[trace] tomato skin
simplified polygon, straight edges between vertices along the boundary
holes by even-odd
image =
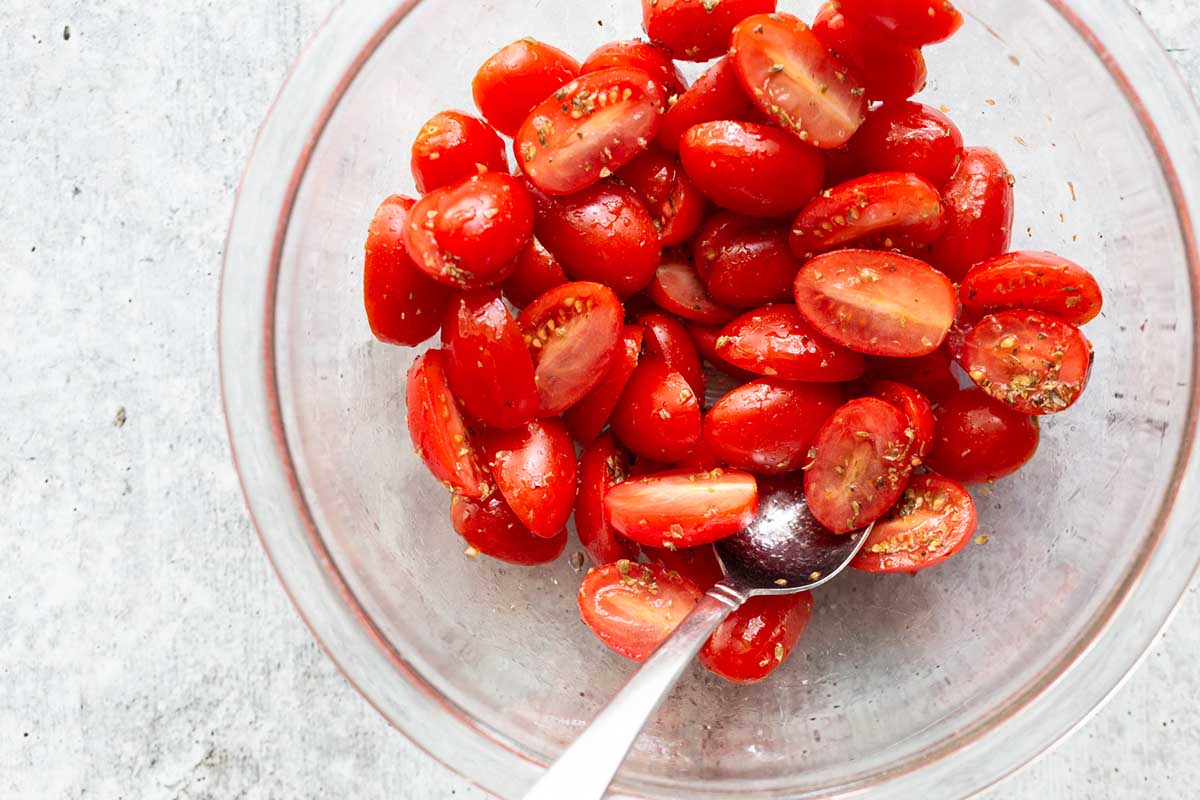
[[[1085,325],[1099,315],[1103,304],[1102,292],[1095,278],[1084,268],[1073,262],[1049,252],[1018,251],[993,258],[972,267],[961,283],[960,294],[965,310],[977,317],[1004,310],[1025,309],[1040,311],[1077,326]]]
[[[616,653],[639,662],[650,656],[687,616],[704,595],[689,579],[658,566],[621,560],[589,571],[579,590],[578,601],[582,620],[602,642]]]
[[[849,23],[834,2],[827,2],[820,10],[812,25],[813,34],[832,52],[842,57],[860,73],[868,100],[885,102],[905,100],[924,89],[927,82],[927,69],[925,60],[919,48],[904,46],[884,38],[878,38]]]
[[[538,240],[534,237],[518,257],[512,274],[503,284],[503,294],[513,305],[522,308],[528,305],[539,296],[553,288],[569,281],[560,264]]]
[[[417,188],[422,194],[450,185],[485,171],[508,173],[508,164],[504,143],[500,137],[485,121],[458,111],[444,111],[434,116],[423,125],[412,146],[411,169]]]
[[[879,36],[916,47],[943,41],[955,33],[963,25],[963,18],[960,12],[947,0],[840,0],[840,10],[852,23]]]
[[[703,324],[716,325],[727,323],[738,316],[738,310],[717,303],[708,294],[695,268],[684,260],[664,257],[646,293],[654,303],[664,310],[687,320]]]
[[[710,472],[675,470],[631,479],[611,488],[604,499],[613,527],[635,542],[651,547],[688,548],[709,544],[739,532],[753,520],[758,505],[757,482],[751,474],[735,470],[714,470]]]
[[[934,474],[914,475],[901,499],[886,516],[877,522],[861,552],[851,563],[852,568],[875,573],[911,573],[941,564],[965,547],[979,525],[975,505],[965,488],[953,480]]]
[[[895,381],[877,380],[870,383],[867,388],[868,394],[890,403],[904,414],[913,433],[910,449],[911,462],[914,467],[920,466],[930,450],[936,433],[936,423],[932,405],[922,393],[909,385]]]
[[[936,240],[943,230],[945,213],[937,188],[915,173],[869,173],[827,190],[804,207],[795,219],[792,228],[791,248],[795,257],[807,259],[818,253],[877,236],[905,236],[916,242],[927,243]]]
[[[715,63],[668,107],[656,140],[658,145],[669,152],[678,153],[683,134],[693,126],[712,121],[731,119],[746,119],[753,105],[743,89],[735,67],[727,56]]]
[[[859,162],[872,172],[908,172],[920,175],[935,186],[942,186],[950,179],[962,158],[964,141],[961,132],[945,114],[933,107],[912,102],[894,102],[884,104],[868,112],[866,121],[852,140],[851,145]]]
[[[488,556],[517,565],[534,566],[549,563],[557,559],[565,548],[568,536],[565,528],[549,538],[538,536],[527,530],[498,493],[494,493],[483,499],[475,499],[454,495],[451,502],[451,517],[454,528],[470,547]]]
[[[585,446],[594,441],[606,425],[639,361],[644,336],[642,325],[625,325],[621,333],[621,340],[614,359],[601,381],[585,396],[565,412],[564,418],[573,438]]]
[[[701,414],[698,397],[681,374],[669,368],[662,358],[645,354],[632,374],[610,420],[613,431],[621,442],[637,455],[663,462],[675,462],[689,455],[695,448],[701,434]]]
[[[565,526],[575,505],[577,486],[577,465],[573,443],[564,423],[556,418],[530,422],[521,428],[507,431],[489,430],[480,436],[496,484],[508,505],[525,526],[536,535],[553,539]]]
[[[794,305],[772,305],[750,312],[729,323],[723,330],[717,342],[717,350],[721,357],[735,366],[760,375],[795,381],[824,383],[850,381],[861,377],[865,369],[863,355],[837,345],[820,333],[801,316]]]
[[[694,259],[711,296],[720,303],[739,308],[756,308],[766,304],[785,302],[792,298],[794,279],[801,265],[790,253],[788,227],[775,221],[750,218],[723,212],[712,216],[697,236],[694,247]]]
[[[818,431],[843,402],[840,387],[828,384],[799,384],[768,378],[763,378],[738,388],[727,394],[707,412],[703,428],[707,444],[721,460],[733,467],[764,475],[782,474],[803,469],[808,460],[808,452]]]
[[[379,207],[372,221],[365,246],[363,287],[364,305],[369,324],[375,337],[385,343],[406,346],[417,346],[438,332],[450,297],[450,290],[426,277],[408,255],[403,242],[403,230],[406,225],[409,211],[416,201],[399,195],[387,198]]]
[[[861,177],[868,172],[859,162],[852,148],[853,139],[851,142],[838,148],[827,149],[822,151],[825,158],[825,187],[830,189],[848,181]]]
[[[932,471],[965,484],[997,480],[1012,474],[1028,463],[1036,452],[1040,437],[1040,431],[1036,418],[1016,412],[991,399],[982,390],[973,387],[946,398],[936,410],[937,432],[926,466]]]
[[[680,142],[680,157],[684,168],[695,184],[709,199],[722,207],[748,216],[767,217],[791,217],[820,191],[824,176],[824,160],[818,150],[805,144],[792,135],[773,127],[756,123],[724,120],[700,124],[688,130]]]
[[[499,131],[508,136],[514,136],[533,108],[558,89],[578,76],[580,72],[579,62],[564,51],[545,43],[526,37],[506,46],[487,59],[477,72],[471,85],[475,103],[485,118]]]
[[[758,379],[759,375],[737,367],[727,361],[719,355],[717,348],[717,342],[721,335],[724,326],[709,326],[696,323],[688,323],[687,328],[700,354],[704,360],[730,377],[742,383],[746,383]]]
[[[662,358],[668,368],[682,375],[699,399],[705,396],[706,382],[699,354],[691,337],[684,325],[675,318],[661,312],[651,312],[640,315],[639,321],[645,329],[644,347],[647,353]]]
[[[682,94],[687,88],[686,79],[673,62],[669,53],[661,46],[637,39],[605,43],[588,56],[580,69],[583,74],[616,67],[635,69],[646,73],[656,80],[668,99]]]
[[[945,224],[941,237],[932,244],[931,261],[954,281],[960,281],[973,265],[1006,252],[1010,246],[1014,211],[1013,177],[999,156],[989,148],[964,148],[962,160],[942,192],[945,209]]]
[[[583,190],[572,196],[558,199],[547,213],[537,216],[536,236],[559,262],[566,274],[575,280],[589,280],[609,285],[622,299],[644,289],[652,280],[661,258],[661,248],[653,220],[645,206],[631,189],[616,184],[604,183]]]
[[[810,591],[792,595],[754,597],[732,613],[717,629],[704,646],[699,655],[700,660],[710,671],[735,684],[752,684],[763,680],[776,670],[792,653],[811,617],[813,598]]]
[[[693,184],[674,157],[658,149],[650,149],[638,155],[617,174],[617,179],[633,190],[649,211],[663,248],[679,245],[690,239],[703,221],[706,204],[704,196]]]
[[[725,577],[714,547],[710,545],[679,549],[643,546],[639,548],[650,562],[677,572],[694,583],[702,592],[706,592]]]
[[[943,347],[925,356],[914,358],[893,358],[871,357],[867,359],[867,375],[871,378],[889,380],[905,383],[918,390],[934,403],[940,402],[945,398],[959,391],[959,385],[952,368],[952,360],[947,348]]]
[[[521,170],[537,188],[549,195],[565,195],[574,193],[593,185],[622,167],[649,145],[658,132],[666,98],[657,81],[645,72],[624,68],[611,68],[582,75],[557,91],[533,109],[514,139],[514,148]],[[607,97],[602,106],[596,98],[602,93]]]
[[[481,498],[490,491],[489,476],[481,462],[471,434],[463,418],[458,401],[452,393],[446,375],[446,354],[439,350],[430,350],[418,357],[408,372],[406,390],[407,425],[414,448],[433,476],[453,492],[471,498]]]
[[[637,548],[611,527],[604,505],[604,498],[610,487],[626,480],[629,470],[629,456],[621,449],[612,435],[606,433],[585,449],[579,462],[579,489],[575,505],[575,521],[580,543],[594,563],[599,567],[623,559],[637,559]]]
[[[725,0],[713,3],[702,0],[642,0],[643,28],[650,39],[666,47],[674,58],[687,61],[704,62],[724,54],[728,48],[734,26],[749,15],[775,12],[777,0]]]

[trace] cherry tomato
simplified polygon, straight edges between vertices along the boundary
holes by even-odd
[[[426,277],[409,257],[402,238],[409,211],[416,201],[406,197],[393,196],[386,199],[377,210],[371,224],[366,242],[363,285],[365,310],[372,332],[381,341],[390,344],[416,346],[438,332],[450,296],[450,290]]]
[[[644,355],[632,375],[611,417],[612,429],[620,441],[633,452],[641,456],[665,462],[679,461],[693,451],[701,435],[701,414],[698,396],[680,373],[668,367],[661,357]]]
[[[708,472],[676,470],[632,479],[612,487],[604,500],[613,527],[637,543],[654,547],[687,548],[707,544],[739,532],[753,519],[757,506],[757,482],[752,474],[735,470],[715,470]]]
[[[533,233],[534,209],[532,200],[520,181],[506,174],[490,172],[471,177],[428,194],[413,206],[404,233],[405,244],[414,261],[428,276],[441,283],[459,288],[474,288],[503,281],[515,268],[516,259],[528,244]]]
[[[622,656],[642,662],[660,645],[691,612],[703,595],[693,583],[678,574],[650,564],[640,564],[627,560],[620,561],[589,571],[579,590],[578,601],[582,620],[605,645]]]
[[[921,392],[906,384],[895,381],[877,380],[870,383],[867,388],[868,394],[888,402],[901,411],[909,422],[909,428],[912,432],[910,454],[913,467],[920,466],[931,448],[936,431],[936,424],[932,406],[929,401]]]
[[[953,362],[964,368],[965,361],[966,339],[976,322],[974,316],[961,307],[948,335],[943,349],[948,353]]]
[[[629,468],[627,454],[619,447],[611,434],[605,434],[584,450],[579,463],[579,489],[575,507],[575,522],[580,543],[593,561],[598,566],[624,559],[636,559],[636,547],[614,530],[610,524],[604,506],[604,498],[610,487],[626,480]]]
[[[776,128],[755,123],[734,121],[717,121],[700,124],[688,130],[681,139],[680,156],[684,168],[695,184],[707,197],[720,206],[749,216],[768,217],[791,217],[820,191],[824,175],[824,160],[819,151]]]
[[[591,280],[607,284],[621,297],[627,297],[648,286],[661,260],[661,248],[654,222],[645,206],[630,188],[606,182],[581,191],[569,197],[559,199],[547,213],[539,215],[536,227],[537,237],[559,262],[566,273],[576,280]]]
[[[916,47],[943,41],[955,33],[963,25],[963,17],[949,0],[839,0],[841,12],[854,24],[881,36]]]
[[[907,383],[921,392],[932,401],[936,403],[959,390],[959,385],[952,368],[951,356],[944,347],[925,356],[901,359],[873,357],[868,359],[867,374],[873,379],[883,379]]]
[[[751,15],[775,12],[777,0],[642,0],[643,18],[643,29],[650,38],[668,48],[675,58],[687,61],[704,62],[724,54],[729,46],[732,31],[739,21]]]
[[[1101,290],[1094,277],[1085,268],[1052,253],[1023,251],[1006,254],[978,264],[970,269],[960,286],[960,296],[967,311],[977,316],[1003,310],[1024,309],[1040,311],[1077,326],[1085,324],[1099,315],[1103,302]]]
[[[825,188],[832,188],[856,178],[862,177],[868,171],[859,163],[850,143],[837,148],[827,149],[822,151],[825,158]]]
[[[639,320],[645,330],[645,349],[647,353],[662,358],[667,367],[683,376],[698,398],[705,397],[706,382],[699,354],[691,337],[686,328],[675,318],[660,312],[650,312],[640,316]]]
[[[514,139],[514,147],[520,168],[541,191],[551,195],[572,194],[593,185],[622,167],[648,146],[658,132],[665,103],[663,91],[654,78],[642,71],[623,68],[614,68],[586,74],[564,86],[533,109]]]
[[[704,420],[704,435],[709,446],[718,457],[730,466],[765,475],[781,474],[801,470],[807,462],[807,455],[817,432],[842,403],[840,387],[828,384],[798,384],[764,377],[728,393],[710,409]]]
[[[734,366],[719,355],[717,348],[717,342],[720,338],[723,326],[708,326],[695,323],[688,323],[687,328],[702,358],[714,367],[740,383],[744,383],[755,380],[760,377],[754,373]]]
[[[804,487],[810,510],[818,521],[835,533],[846,533],[863,528],[880,518],[902,495],[911,473],[909,423],[902,412],[891,404],[875,398],[861,398],[848,402],[826,422],[815,438],[810,462],[805,473]]]
[[[497,486],[511,509],[528,529],[539,536],[551,538],[563,529],[571,515],[576,498],[577,465],[574,446],[564,423],[556,418],[529,422],[523,427],[512,431],[489,430],[482,435],[481,441]]]
[[[672,60],[670,54],[660,46],[638,39],[606,43],[588,55],[580,71],[585,74],[611,68],[628,68],[644,72],[656,80],[668,99],[682,94],[687,88],[687,81]]]
[[[953,284],[941,273],[922,261],[898,254],[866,250],[840,250],[814,258],[802,267],[795,280],[795,300],[802,316],[822,334],[842,346],[865,354],[898,357],[915,357],[934,352],[945,339],[958,311],[958,299]]]
[[[711,296],[720,303],[740,308],[756,308],[765,304],[783,302],[792,298],[794,278],[801,264],[792,256],[788,244],[789,230],[786,225],[774,221],[749,218],[724,212],[714,215],[701,230],[694,245],[694,260]]]
[[[937,239],[943,229],[945,213],[938,190],[923,178],[913,173],[870,173],[827,190],[807,205],[793,222],[791,244],[793,255],[807,259],[818,253],[873,237],[888,235],[902,235],[916,242],[928,243]]]
[[[650,299],[662,309],[690,321],[706,324],[723,324],[737,317],[738,311],[715,302],[708,294],[694,267],[683,259],[664,257],[663,263],[659,266],[647,292]]]
[[[532,361],[521,331],[496,291],[483,289],[458,295],[452,300],[442,327],[442,343],[446,356],[446,371],[450,386],[469,415],[492,427],[507,429],[519,427],[533,419],[538,409],[538,396]]]
[[[1088,383],[1094,352],[1090,343],[1076,327],[1036,311],[1005,311],[985,317],[968,334],[963,355],[966,370],[972,381],[992,397],[1021,413],[1039,415],[1061,412],[1077,401]]]
[[[418,190],[423,194],[458,182],[466,178],[488,171],[505,173],[509,170],[503,141],[491,127],[478,118],[456,111],[446,111],[433,116],[420,130],[412,146],[411,170]]]
[[[867,104],[863,82],[855,70],[834,56],[801,20],[788,14],[760,14],[745,19],[734,29],[731,52],[744,88],[758,107],[780,126],[814,147],[833,149],[847,142],[863,122]]]
[[[454,492],[472,498],[481,498],[490,491],[488,474],[481,462],[471,434],[466,425],[457,400],[451,392],[446,375],[446,354],[439,350],[431,350],[418,357],[408,372],[406,392],[407,424],[414,447],[433,476]]]
[[[648,562],[678,573],[695,584],[700,591],[706,592],[725,577],[713,544],[698,547],[677,549],[658,547],[638,546]]]
[[[903,172],[916,173],[936,186],[942,186],[949,180],[963,157],[963,138],[961,132],[945,114],[930,106],[909,102],[883,103],[868,113],[866,121],[850,143],[857,158],[870,172]]]
[[[607,423],[638,362],[644,338],[642,325],[626,325],[621,332],[621,340],[614,359],[601,381],[583,398],[565,412],[564,418],[574,439],[582,444],[588,444],[595,440]]]
[[[1036,417],[1022,414],[993,401],[981,389],[971,388],[944,399],[936,410],[937,432],[932,450],[925,463],[930,470],[963,483],[977,483],[1000,479],[1017,471],[1031,459],[1037,450],[1040,434]]]
[[[879,573],[911,573],[941,564],[968,544],[978,525],[975,504],[967,491],[957,482],[935,474],[915,475],[898,503],[874,527],[863,549],[850,565],[858,570]]]
[[[843,58],[859,72],[868,99],[883,102],[905,100],[924,89],[927,81],[927,68],[921,49],[896,43],[888,39],[874,36],[847,22],[835,2],[827,2],[820,10],[812,25],[812,30],[817,39],[831,51]]]
[[[795,648],[811,616],[813,601],[811,592],[790,595],[753,597],[733,613],[717,628],[698,655],[702,664],[717,675],[736,684],[751,684],[764,680],[787,659]]]
[[[538,297],[553,288],[569,281],[559,263],[535,237],[526,247],[518,257],[513,274],[503,283],[503,292],[506,298],[517,307],[525,307]]]
[[[514,136],[533,108],[580,74],[579,62],[560,49],[534,39],[526,37],[504,47],[484,62],[475,76],[472,85],[474,101],[484,116],[498,131],[508,136]]]
[[[702,222],[706,205],[704,196],[694,185],[675,158],[659,150],[650,149],[637,156],[616,175],[617,179],[633,190],[649,211],[661,245],[667,247],[679,245],[690,239]]]
[[[953,280],[960,280],[974,264],[1000,255],[1009,249],[1014,211],[1013,177],[997,154],[988,148],[965,148],[961,162],[942,192],[945,209],[945,224],[941,237],[932,244],[931,261]]]
[[[560,413],[579,401],[603,379],[617,352],[622,324],[623,312],[620,302],[610,288],[596,283],[574,282],[556,287],[538,298],[523,310],[518,320],[531,350],[540,400],[539,414],[546,417]]]
[[[454,495],[451,502],[451,517],[454,528],[474,550],[494,558],[518,565],[531,566],[552,562],[562,554],[567,542],[567,532],[565,527],[550,538],[538,536],[527,530],[498,493],[493,493],[485,499],[472,499]]]
[[[753,105],[742,87],[734,65],[729,57],[720,59],[693,83],[691,87],[671,103],[664,117],[656,141],[659,146],[672,153],[678,152],[682,136],[689,128],[702,123],[727,119],[745,119]]]
[[[842,382],[858,379],[866,369],[863,355],[837,345],[820,333],[801,316],[794,305],[773,305],[750,312],[727,324],[717,342],[717,350],[722,358],[736,366],[756,374],[788,380],[810,382]]]

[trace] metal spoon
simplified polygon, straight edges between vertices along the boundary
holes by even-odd
[[[747,530],[716,545],[725,576],[705,596],[665,642],[640,666],[629,681],[525,796],[525,800],[601,800],[642,729],[719,624],[752,596],[785,595],[808,591],[830,581],[846,567],[867,540],[871,528],[847,535],[834,535],[813,518],[803,495],[802,482],[797,477],[759,478],[759,510]]]

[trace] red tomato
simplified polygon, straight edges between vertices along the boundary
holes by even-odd
[[[617,352],[622,324],[623,310],[617,296],[607,287],[596,283],[574,282],[558,286],[538,298],[523,311],[518,319],[531,350],[540,400],[539,413],[543,416],[551,416],[562,412],[580,400],[603,379]]]
[[[694,267],[684,260],[664,257],[663,263],[659,266],[647,292],[650,299],[662,309],[688,320],[705,324],[723,324],[737,317],[737,310],[718,304],[709,296]]]
[[[875,380],[867,388],[869,395],[882,399],[896,407],[905,415],[912,433],[910,448],[911,462],[914,467],[920,466],[931,448],[936,431],[936,424],[932,406],[927,398],[920,392],[907,384],[888,380]]]
[[[518,565],[531,566],[552,562],[560,556],[567,544],[567,532],[565,528],[550,538],[538,536],[527,530],[499,494],[494,493],[483,499],[471,499],[456,495],[451,500],[451,517],[454,528],[474,550],[497,559]]]
[[[723,461],[734,467],[765,475],[781,474],[801,470],[807,462],[807,455],[817,432],[843,402],[840,387],[828,384],[798,384],[766,377],[740,387],[727,394],[709,410],[704,422],[704,435],[711,450]]]
[[[1040,434],[1036,418],[1012,410],[992,400],[980,389],[972,388],[946,398],[936,410],[937,432],[932,450],[925,463],[930,470],[963,483],[977,483],[999,479],[1017,471],[1029,461],[1037,450]]]
[[[650,213],[661,245],[665,247],[679,245],[690,239],[702,222],[706,205],[704,196],[693,184],[674,157],[655,149],[650,149],[637,156],[615,176],[635,192]]]
[[[503,141],[491,127],[478,118],[456,111],[446,111],[433,116],[420,130],[412,146],[411,170],[418,190],[423,194],[458,182],[464,179],[487,171],[508,173],[508,165]]]
[[[802,267],[795,280],[795,300],[802,316],[821,333],[844,347],[867,354],[897,357],[915,357],[934,352],[945,339],[958,311],[958,299],[953,284],[942,274],[924,262],[900,254],[865,250],[840,250],[817,257]]]
[[[682,94],[687,88],[687,81],[672,60],[670,55],[661,46],[637,39],[606,43],[591,53],[582,65],[581,72],[585,74],[611,68],[628,68],[644,72],[656,80],[668,99]]]
[[[793,223],[791,245],[793,253],[799,258],[811,258],[814,254],[877,236],[904,236],[916,242],[927,243],[935,240],[943,229],[945,212],[937,188],[915,173],[869,173],[825,191],[802,210]]]
[[[733,470],[714,470],[710,472],[676,470],[628,480],[611,488],[604,499],[613,527],[634,541],[647,546],[686,548],[707,544],[737,533],[751,523],[757,508],[757,482],[749,473]]]
[[[834,148],[847,142],[863,122],[867,104],[863,82],[854,70],[834,56],[801,20],[788,14],[761,14],[744,19],[734,30],[731,53],[744,88],[760,109],[780,126],[816,148]]]
[[[431,350],[418,357],[408,372],[406,392],[407,424],[414,447],[433,476],[453,492],[472,498],[481,498],[490,491],[489,477],[479,458],[474,442],[464,420],[457,400],[451,392],[446,376],[446,354],[439,350]]]
[[[884,379],[907,383],[917,389],[932,401],[936,403],[959,390],[959,385],[952,368],[951,358],[946,348],[944,347],[925,356],[899,359],[877,357],[868,359],[867,374],[874,379]]]
[[[875,398],[861,398],[848,402],[830,418],[817,434],[804,482],[805,494],[814,517],[834,533],[846,533],[863,528],[880,518],[902,495],[911,473],[909,423],[902,412],[889,403]]]
[[[867,172],[858,161],[850,143],[837,148],[822,150],[825,160],[825,188],[832,188],[851,180],[862,176]]]
[[[963,17],[949,0],[839,0],[841,12],[854,24],[879,36],[916,47],[943,41],[955,33],[963,25]]]
[[[365,311],[372,331],[380,341],[390,344],[416,346],[438,332],[451,291],[426,277],[409,257],[401,236],[414,201],[407,197],[393,196],[386,199],[377,210],[371,224],[366,242],[363,285]]]
[[[966,148],[958,168],[943,189],[945,224],[941,237],[932,244],[931,261],[953,280],[960,280],[974,264],[1001,255],[1009,248],[1014,210],[1013,177],[997,154],[988,148]]]
[[[476,104],[486,119],[504,135],[514,136],[533,108],[554,92],[578,76],[581,69],[578,61],[560,49],[534,39],[526,37],[506,46],[492,56],[481,66],[472,83],[473,96]]]
[[[1076,402],[1087,385],[1093,360],[1093,350],[1090,343],[1076,327],[1036,311],[1006,311],[985,317],[968,334],[963,355],[966,370],[972,381],[992,397],[1021,413],[1036,415],[1056,413],[1068,408]]]
[[[489,430],[481,438],[495,482],[510,508],[527,528],[537,535],[549,538],[556,536],[565,526],[572,512],[576,497],[577,462],[573,443],[564,423],[556,418],[531,422],[519,429],[509,431]]]
[[[843,58],[857,70],[862,79],[867,99],[877,101],[890,101],[905,100],[924,89],[927,81],[926,63],[920,49],[896,43],[888,39],[873,36],[847,22],[835,2],[827,2],[820,10],[812,25],[812,30],[817,39],[831,51]]]
[[[572,194],[593,185],[622,167],[647,146],[657,133],[665,103],[663,91],[651,76],[639,70],[613,68],[583,75],[560,89],[533,109],[514,139],[514,147],[520,168],[541,191],[553,195]]]
[[[909,102],[892,102],[876,107],[867,114],[867,120],[850,143],[858,160],[869,172],[903,172],[916,173],[936,186],[942,186],[949,180],[963,157],[963,138],[960,131],[944,113],[930,106]]]
[[[602,379],[588,394],[565,412],[564,419],[574,439],[585,445],[594,441],[606,425],[638,362],[643,342],[643,329],[641,325],[626,325],[623,329],[615,358]]]
[[[722,55],[728,50],[732,32],[737,23],[750,15],[772,13],[776,8],[776,0],[642,0],[643,18],[643,29],[652,40],[668,48],[675,58],[687,61],[704,62]]]
[[[940,564],[965,547],[978,527],[977,514],[973,500],[964,488],[955,481],[933,474],[914,476],[899,502],[874,527],[863,549],[851,564],[855,569],[878,573],[911,573]]]
[[[706,592],[725,577],[714,547],[710,544],[698,547],[679,549],[656,547],[641,547],[642,552],[650,562],[677,572],[694,583],[702,592]]]
[[[790,595],[754,597],[732,613],[717,629],[704,646],[699,655],[700,660],[710,671],[736,684],[752,684],[765,679],[788,658],[796,646],[811,616],[813,601],[811,592]]]
[[[457,295],[451,303],[442,328],[442,345],[447,357],[446,371],[450,386],[468,413],[489,426],[504,429],[516,428],[533,419],[538,409],[538,396],[532,361],[521,331],[497,293],[486,289]]]
[[[726,57],[719,60],[694,82],[690,88],[671,103],[664,117],[656,141],[659,146],[673,153],[678,152],[682,136],[689,128],[702,123],[726,119],[745,119],[753,105],[742,87],[732,60]]]
[[[800,209],[821,190],[825,162],[818,150],[771,126],[739,121],[716,121],[698,125],[685,132],[680,145],[680,157],[684,168],[698,188],[716,204],[745,215],[763,217],[789,217]]]
[[[862,355],[835,344],[805,321],[793,305],[773,305],[748,313],[728,324],[717,341],[717,350],[723,359],[738,367],[760,375],[788,380],[810,382],[842,382],[858,379],[866,369]]]
[[[694,323],[688,323],[687,328],[702,358],[713,366],[732,378],[742,383],[755,380],[760,377],[754,373],[736,367],[720,356],[717,349],[717,344],[724,326],[707,326]]]
[[[960,366],[965,364],[966,339],[976,322],[972,315],[965,311],[965,309],[961,309],[952,326],[943,349],[947,352],[952,360]]]
[[[661,312],[650,312],[640,316],[639,321],[645,328],[645,349],[647,353],[662,358],[667,367],[683,376],[698,398],[705,397],[706,382],[700,358],[694,343],[686,328],[675,318]]]
[[[530,241],[517,260],[514,272],[503,284],[503,294],[516,307],[525,307],[538,297],[553,288],[569,281],[559,263],[536,238]]]
[[[789,230],[786,225],[773,221],[743,217],[724,212],[713,216],[700,231],[694,246],[694,260],[711,296],[719,302],[740,308],[756,308],[765,304],[783,302],[792,299],[794,278],[801,264],[792,256],[788,244]]]
[[[594,563],[599,566],[623,559],[637,559],[636,547],[614,530],[610,524],[604,506],[604,498],[610,487],[626,480],[629,468],[627,454],[619,447],[611,434],[605,434],[584,450],[579,463],[579,489],[575,507],[575,523],[580,542]]]
[[[703,596],[699,589],[686,578],[657,566],[622,560],[588,572],[580,588],[578,597],[581,619],[603,643],[618,654],[637,661],[643,661],[663,642],[688,615]]]
[[[1075,325],[1084,325],[1099,315],[1103,302],[1101,290],[1094,277],[1085,268],[1052,253],[1023,251],[1006,254],[975,265],[967,274],[960,287],[960,296],[967,311],[978,316],[1009,309],[1026,309],[1040,311]]]
[[[611,417],[612,429],[620,441],[633,452],[641,456],[665,462],[678,461],[693,452],[701,434],[701,414],[698,396],[681,374],[669,368],[661,358],[645,354],[634,371]]]
[[[441,283],[459,288],[474,288],[503,281],[515,268],[516,259],[528,244],[533,231],[534,217],[533,202],[521,182],[511,176],[489,171],[429,193],[412,207],[404,234],[405,244],[414,261],[428,276]]]
[[[566,274],[577,280],[591,280],[609,285],[620,297],[627,297],[645,288],[652,280],[661,258],[661,248],[654,222],[645,206],[630,188],[605,182],[558,200],[546,214],[539,214],[536,227],[537,237],[561,264]]]

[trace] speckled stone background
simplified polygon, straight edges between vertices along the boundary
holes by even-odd
[[[251,530],[231,466],[221,417],[214,333],[222,242],[240,171],[260,121],[288,66],[335,0],[204,0],[165,4],[117,0],[1,0],[0,9],[0,592],[0,798],[483,798],[478,792],[416,750],[351,690],[313,642],[278,586]],[[1113,701],[1068,741],[984,797],[1116,800],[1200,797],[1200,606],[1193,588],[1173,625]],[[1200,4],[1193,0],[1135,0],[1141,12],[1198,91],[1200,87]]]

